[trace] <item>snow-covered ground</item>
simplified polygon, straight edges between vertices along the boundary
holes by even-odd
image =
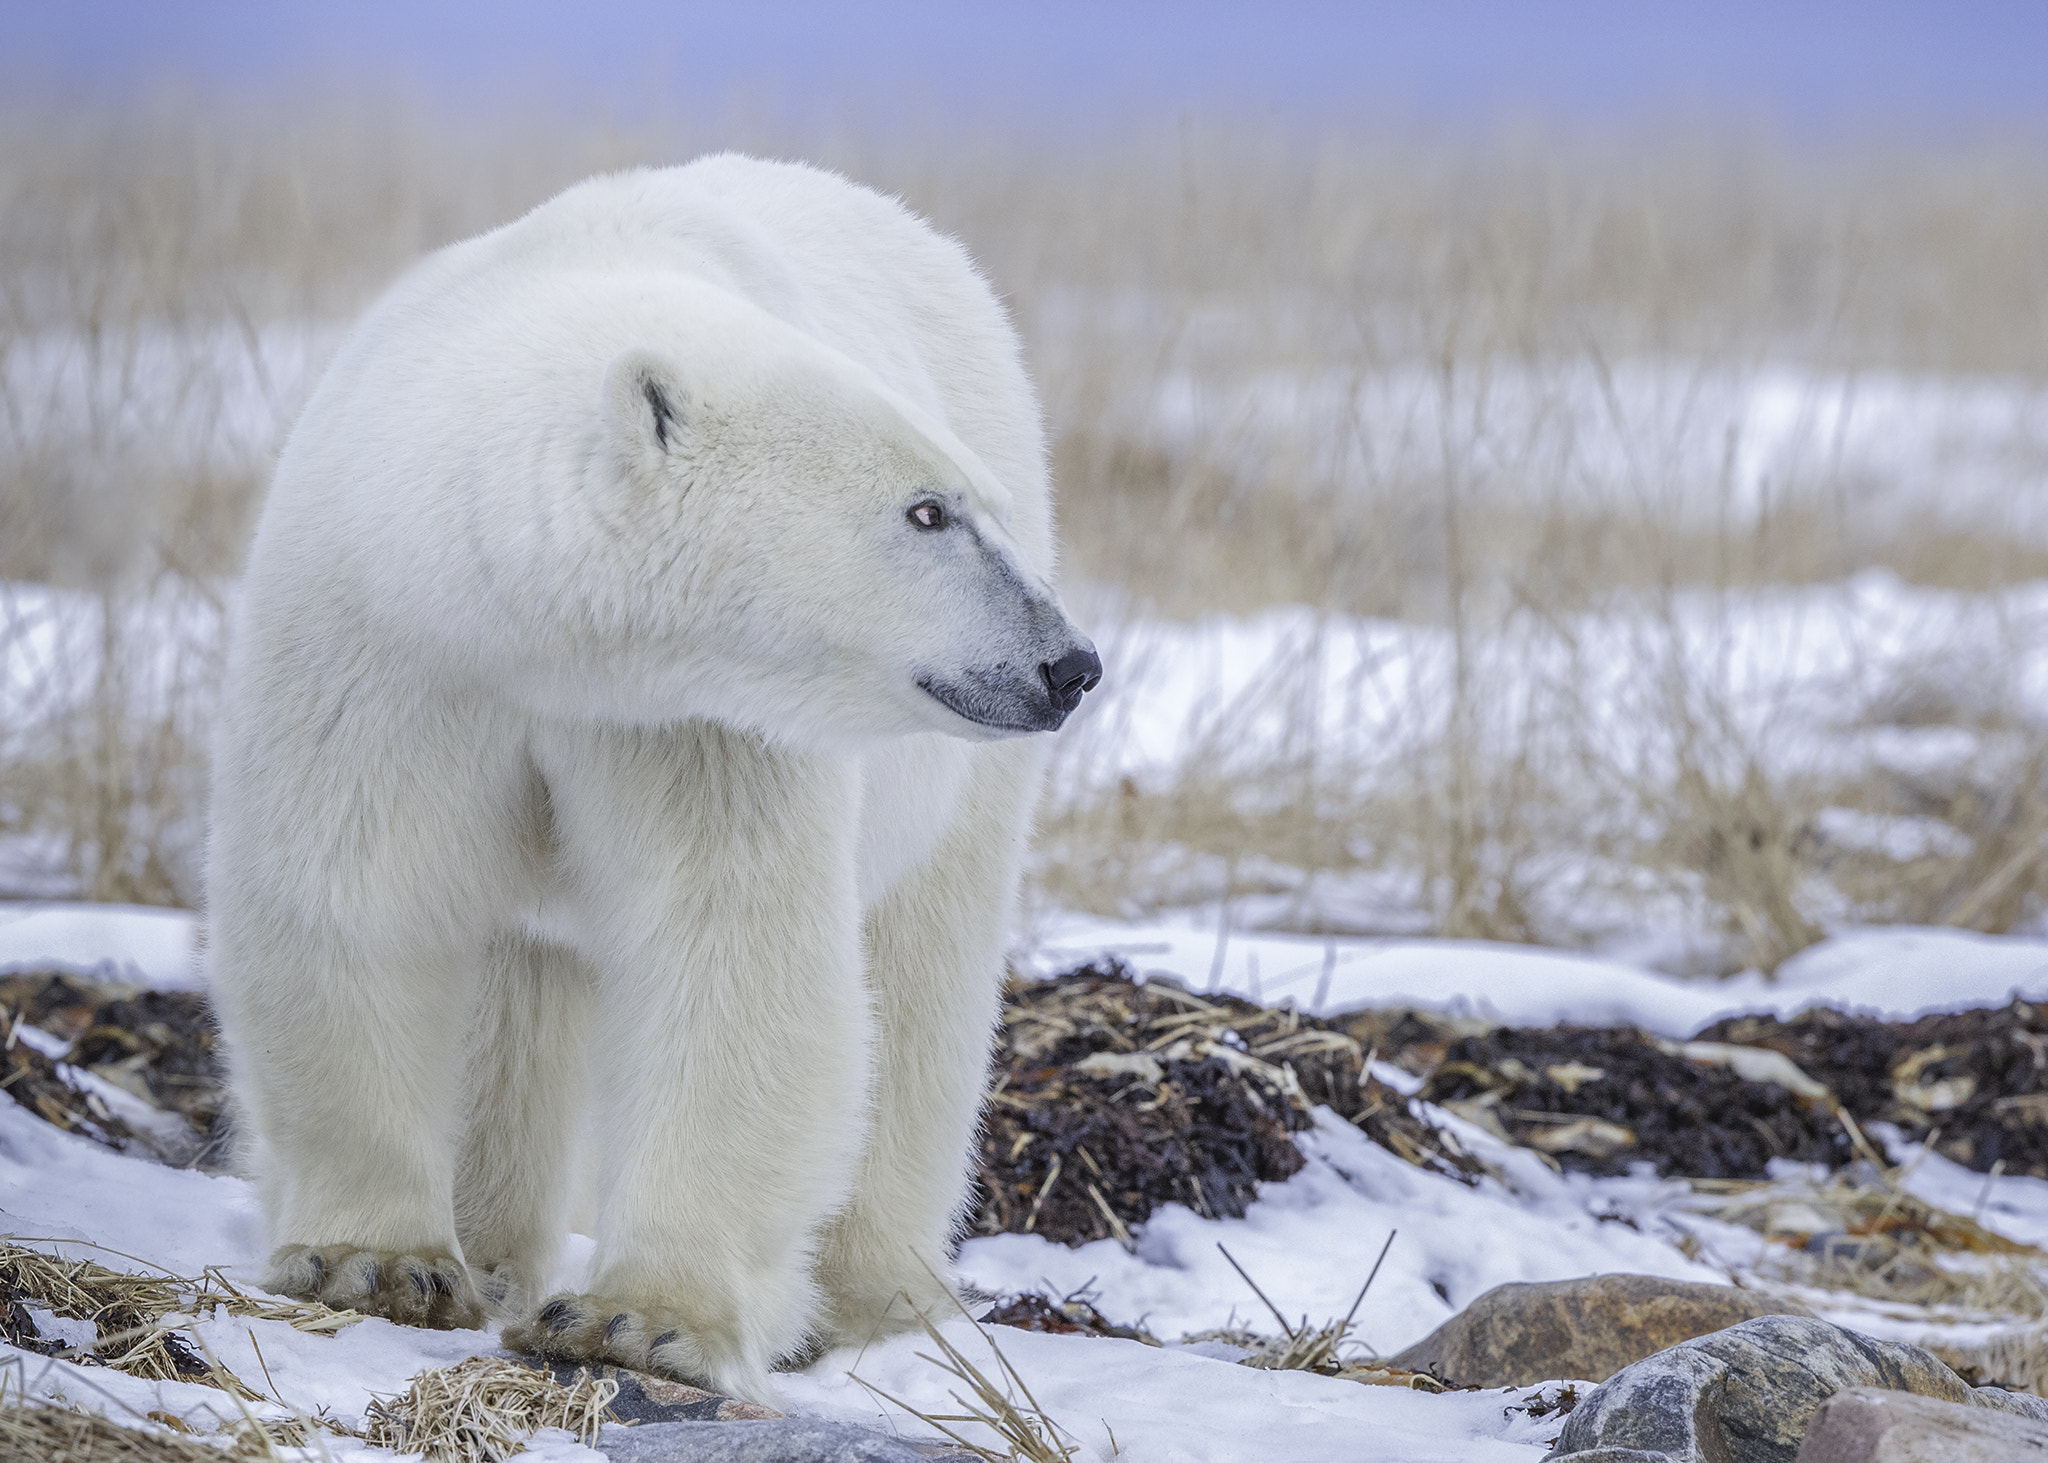
[[[1874,569],[1836,583],[1789,588],[1609,595],[1601,608],[1574,614],[1481,614],[1460,634],[1441,624],[1323,614],[1299,606],[1181,623],[1141,613],[1120,595],[1076,590],[1077,616],[1096,636],[1109,672],[1061,736],[1054,758],[1039,869],[1056,890],[1065,869],[1107,868],[1100,890],[1071,894],[1099,913],[1132,916],[1226,900],[1234,929],[1434,934],[1444,905],[1445,828],[1462,816],[1470,860],[1509,888],[1540,938],[1687,970],[1728,968],[1731,917],[1701,870],[1723,820],[1783,819],[1794,902],[1805,919],[1826,930],[1872,919],[1935,918],[1948,904],[1897,902],[1962,874],[1981,830],[1973,815],[2026,787],[2048,718],[2048,581],[1979,594],[1913,585]],[[1198,830],[1265,826],[1281,829],[1267,846]],[[1288,864],[1290,847],[1323,849],[1318,866]],[[1195,832],[1182,844],[1163,834],[1184,820]]]
[[[1493,1285],[1619,1271],[1716,1281],[1756,1261],[1759,1236],[1699,1214],[1683,1182],[1564,1175],[1446,1114],[1431,1112],[1498,1171],[1472,1188],[1403,1163],[1327,1112],[1299,1141],[1308,1163],[1292,1180],[1267,1186],[1242,1220],[1205,1220],[1176,1205],[1157,1212],[1128,1251],[1112,1240],[1069,1249],[1030,1235],[969,1240],[959,1260],[963,1278],[988,1291],[1092,1292],[1103,1313],[1168,1338],[1242,1322],[1273,1330],[1263,1306],[1221,1254],[1224,1246],[1283,1312],[1320,1323],[1347,1308],[1390,1232],[1394,1245],[1358,1316],[1357,1341],[1383,1355],[1410,1344]],[[1328,1011],[1403,1002],[1527,1022],[1629,1020],[1678,1037],[1729,1009],[1784,1010],[1819,1002],[1898,1015],[2048,994],[2048,942],[1878,928],[1840,934],[1790,963],[1774,987],[1752,977],[1705,985],[1613,962],[1476,942],[1301,940],[1239,935],[1224,944],[1192,918],[1125,925],[1070,919],[1022,961],[1048,970],[1113,951],[1141,970]],[[1527,1391],[1430,1394],[1233,1365],[1212,1345],[1166,1347],[996,1329],[993,1340],[1086,1459],[1155,1460],[1538,1460],[1560,1424],[1517,1408]],[[248,1185],[121,1156],[51,1128],[13,1103],[0,1103],[0,1230],[119,1268],[146,1262],[189,1277],[217,1264],[246,1282],[259,1262],[262,1235]],[[396,1394],[414,1372],[496,1349],[489,1332],[434,1333],[368,1320],[329,1337],[221,1314],[198,1323],[195,1334],[234,1373],[269,1377],[271,1393],[296,1409],[358,1422],[371,1393]],[[0,911],[0,969],[54,965],[179,986],[199,979],[190,917],[160,911],[48,905]],[[781,1381],[787,1409],[929,1436],[931,1430],[870,1392],[863,1382],[929,1413],[955,1412],[927,1339],[900,1337],[832,1355]],[[227,1420],[233,1409],[222,1392],[2,1351],[30,1391],[109,1409]],[[2048,1182],[1972,1174],[1929,1154],[1911,1169],[1913,1191],[2023,1243],[2048,1242]],[[1845,1302],[1837,1318],[1911,1337],[1913,1322]],[[944,1322],[947,1338],[989,1369],[988,1341],[963,1318]],[[537,1452],[550,1461],[593,1456],[564,1434],[546,1436]],[[561,1280],[571,1284],[589,1246],[574,1241]],[[333,1442],[336,1459],[368,1455],[358,1443]]]
[[[1460,679],[1481,704],[1458,712],[1476,718],[1481,749],[1523,744],[1533,731],[1596,736],[1615,776],[1655,775],[1675,757],[1670,696],[1691,695],[1692,712],[1778,773],[1824,769],[1852,774],[1872,764],[1932,772],[1985,749],[1966,730],[1915,714],[1916,727],[1887,712],[1931,706],[1964,718],[2048,714],[2048,582],[1983,594],[1910,585],[1887,571],[1867,570],[1839,583],[1721,592],[1682,589],[1666,596],[1613,592],[1604,611],[1561,618],[1531,615],[1471,626],[1463,644],[1446,625],[1323,614],[1297,606],[1185,623],[1143,616],[1117,594],[1081,588],[1070,595],[1101,646],[1108,671],[1060,741],[1061,797],[1131,779],[1155,786],[1198,760],[1218,774],[1243,774],[1313,754],[1329,776],[1409,767],[1419,748],[1444,742]]]
[[[1237,927],[1430,933],[1433,915],[1418,856],[1399,842],[1400,809],[1467,775],[1536,851],[1525,867],[1525,899],[1546,939],[1609,949],[1660,939],[1666,966],[1708,965],[1718,917],[1680,870],[1653,875],[1629,860],[1689,805],[1672,791],[1693,772],[1726,789],[1753,772],[1780,785],[1822,790],[1802,839],[1812,868],[1842,857],[1918,867],[1970,856],[1971,834],[1939,818],[1829,803],[1907,786],[1931,798],[2018,785],[2048,717],[2048,581],[1981,595],[1919,587],[1873,570],[1836,585],[1652,598],[1616,595],[1608,609],[1565,619],[1528,616],[1474,629],[1462,645],[1444,626],[1283,609],[1183,623],[1139,614],[1117,596],[1076,588],[1075,613],[1099,641],[1110,672],[1060,737],[1049,783],[1048,824],[1127,794],[1228,786],[1239,813],[1309,797],[1344,835],[1343,868],[1295,869],[1258,854],[1230,858],[1155,847],[1158,871],[1130,873],[1122,913],[1231,897]],[[203,765],[233,585],[170,580],[115,598],[0,582],[0,770],[56,759],[64,786],[111,778],[101,792],[127,808],[133,836],[176,872],[178,889],[195,899]],[[0,892],[16,897],[79,894],[77,851],[91,852],[90,829],[64,824],[104,804],[12,810],[0,781]],[[1798,890],[1806,916],[1827,927],[1865,915],[1817,874]],[[1099,852],[1053,843],[1042,852],[1048,869]]]
[[[0,974],[29,970],[61,970],[112,982],[166,989],[193,989],[203,986],[197,951],[198,920],[188,911],[137,906],[61,903],[0,903]]]

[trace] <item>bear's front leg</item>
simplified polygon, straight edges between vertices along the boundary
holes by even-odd
[[[1005,938],[1044,753],[1032,743],[1015,741],[974,749],[973,771],[952,823],[927,861],[907,874],[867,916],[867,973],[878,1002],[878,1034],[873,1125],[850,1202],[826,1230],[817,1268],[826,1299],[821,1334],[833,1344],[860,1347],[879,1334],[960,1313],[951,1291],[953,1244],[973,1169],[976,1125],[989,1082],[989,1056],[999,1014]]]
[[[594,933],[585,952],[601,982],[592,1058],[601,1156],[599,1234],[590,1294],[554,1296],[504,1337],[508,1347],[571,1360],[604,1361],[675,1376],[750,1400],[771,1401],[770,1365],[805,1342],[818,1303],[811,1271],[820,1226],[846,1200],[864,1133],[871,1018],[861,971],[853,861],[858,779],[849,761],[777,751],[749,736],[697,722],[678,730],[557,729],[541,745],[565,870]]]

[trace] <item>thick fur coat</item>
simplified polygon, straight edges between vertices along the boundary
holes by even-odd
[[[385,294],[342,344],[286,444],[249,561],[217,750],[209,887],[213,982],[281,1289],[428,1325],[474,1324],[496,1302],[515,1346],[667,1372],[761,1399],[774,1361],[816,1342],[856,1342],[943,1299],[996,1006],[1004,935],[1046,739],[1100,669],[1055,597],[1048,479],[1037,409],[1008,319],[961,249],[885,198],[814,169],[726,156],[586,181],[510,225],[432,256]],[[588,1294],[545,1295],[579,1163],[595,1174],[597,1250]]]

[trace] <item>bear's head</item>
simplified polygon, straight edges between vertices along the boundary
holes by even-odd
[[[679,350],[630,349],[609,363],[602,400],[608,539],[631,555],[639,600],[657,602],[691,676],[691,712],[806,741],[938,731],[976,740],[1056,730],[1101,677],[1101,662],[1012,531],[1012,495],[954,436],[859,367],[796,332],[750,321],[743,342],[709,330]]]

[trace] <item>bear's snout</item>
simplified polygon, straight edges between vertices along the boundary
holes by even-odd
[[[917,686],[956,715],[992,733],[1011,735],[1057,731],[1085,694],[1100,682],[1103,667],[1094,647],[1067,627],[1059,638],[1068,644],[1051,659],[1037,663],[1035,676],[1025,669],[1031,662],[1004,661],[943,676],[926,673],[917,677]]]
[[[1072,712],[1079,704],[1084,693],[1094,689],[1101,681],[1102,663],[1093,647],[1084,644],[1069,649],[1055,661],[1041,664],[1039,670],[1055,707],[1064,715]]]

